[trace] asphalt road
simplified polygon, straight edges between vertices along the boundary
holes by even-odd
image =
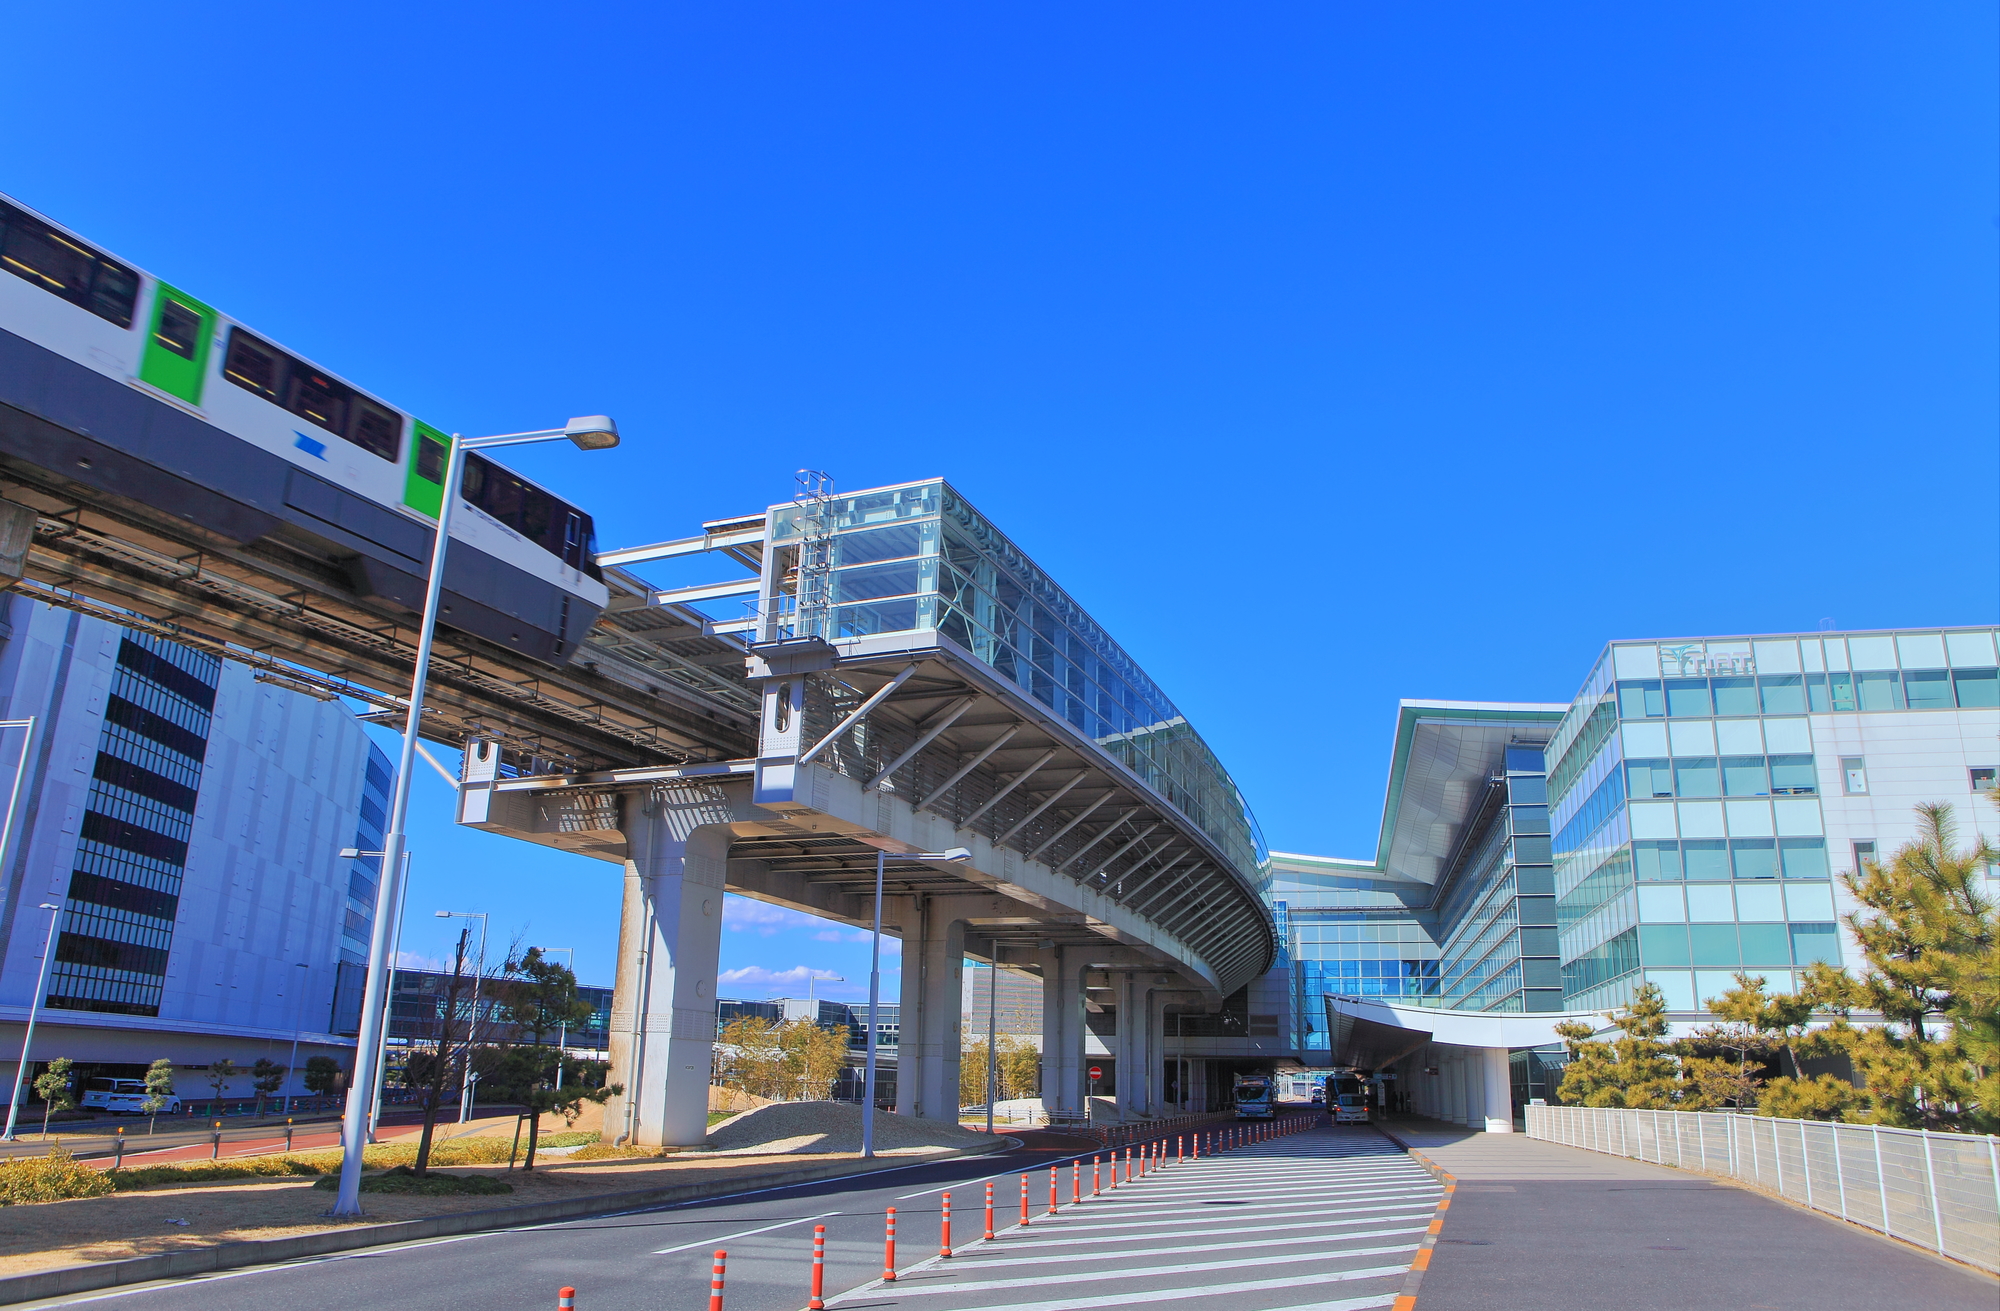
[[[117,1311],[257,1311],[368,1306],[418,1306],[439,1311],[546,1311],[563,1285],[578,1288],[578,1311],[659,1311],[663,1308],[705,1308],[713,1249],[728,1249],[728,1311],[797,1311],[806,1305],[813,1224],[827,1225],[827,1295],[868,1283],[882,1273],[884,1208],[898,1207],[900,1266],[917,1264],[937,1251],[942,1190],[952,1190],[958,1243],[979,1237],[984,1181],[995,1179],[1001,1227],[1019,1220],[1019,1175],[1030,1174],[1037,1214],[1046,1209],[1049,1167],[1075,1159],[1078,1141],[1042,1133],[1039,1144],[1001,1154],[916,1165],[866,1176],[611,1216],[458,1237],[158,1283],[29,1305],[115,1304]],[[1063,1170],[1062,1199],[1070,1198],[1071,1172]],[[1084,1190],[1089,1192],[1089,1150],[1084,1151]],[[1152,1177],[1163,1182],[1190,1164]],[[1250,1148],[1216,1158],[1230,1162]],[[1151,1180],[1127,1187],[1143,1192]]]

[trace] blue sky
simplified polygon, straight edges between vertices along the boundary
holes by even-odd
[[[519,465],[594,510],[606,546],[656,540],[784,497],[799,466],[827,469],[848,489],[943,473],[1065,583],[1166,687],[1235,773],[1277,848],[1352,855],[1373,850],[1396,698],[1566,700],[1608,638],[1991,621],[1996,611],[1994,12],[1990,4],[870,5],[248,5],[227,0],[189,11],[111,2],[92,8],[87,54],[15,60],[0,88],[0,187],[447,429],[500,432],[610,411],[629,439],[617,453],[523,452]],[[491,911],[510,934],[576,948],[583,976],[608,982],[616,925],[616,870],[448,828],[444,786],[428,773],[417,794],[418,901]],[[810,967],[865,981],[865,946],[735,905],[724,954],[745,996],[784,988]],[[79,51],[75,14],[45,5],[9,17],[14,50]],[[406,947],[442,952],[423,915]]]

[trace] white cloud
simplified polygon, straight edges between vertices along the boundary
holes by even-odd
[[[731,989],[754,992],[800,995],[805,994],[808,977],[824,982],[841,978],[837,971],[799,965],[781,970],[772,970],[762,966],[751,966],[722,971],[717,978],[718,993]],[[814,990],[820,995],[830,995],[827,988],[819,987]]]
[[[732,895],[725,898],[723,921],[725,926],[734,931],[754,931],[763,936],[771,936],[788,929],[811,927],[825,922],[817,917],[752,899]]]

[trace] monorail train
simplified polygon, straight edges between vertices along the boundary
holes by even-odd
[[[161,510],[243,545],[272,536],[312,547],[341,570],[355,594],[420,610],[450,437],[5,197],[0,195],[0,279],[0,461],[25,464]],[[589,514],[478,454],[469,454],[445,577],[445,623],[540,661],[562,666],[607,604]]]

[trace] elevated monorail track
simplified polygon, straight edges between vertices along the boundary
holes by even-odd
[[[244,544],[190,523],[166,507],[104,491],[13,455],[0,457],[0,492],[15,540],[13,590],[40,601],[152,632],[250,666],[310,693],[362,700],[386,722],[401,723],[414,660],[418,615],[352,589],[342,560],[302,534],[275,533]],[[536,773],[672,764],[745,756],[754,750],[756,701],[743,676],[743,647],[735,638],[705,634],[699,614],[644,604],[652,589],[621,571],[606,571],[614,599],[566,668],[552,667],[448,626],[440,628],[428,694],[423,735],[454,747],[475,736],[500,742],[514,768]],[[51,427],[45,419],[0,405],[0,427]]]

